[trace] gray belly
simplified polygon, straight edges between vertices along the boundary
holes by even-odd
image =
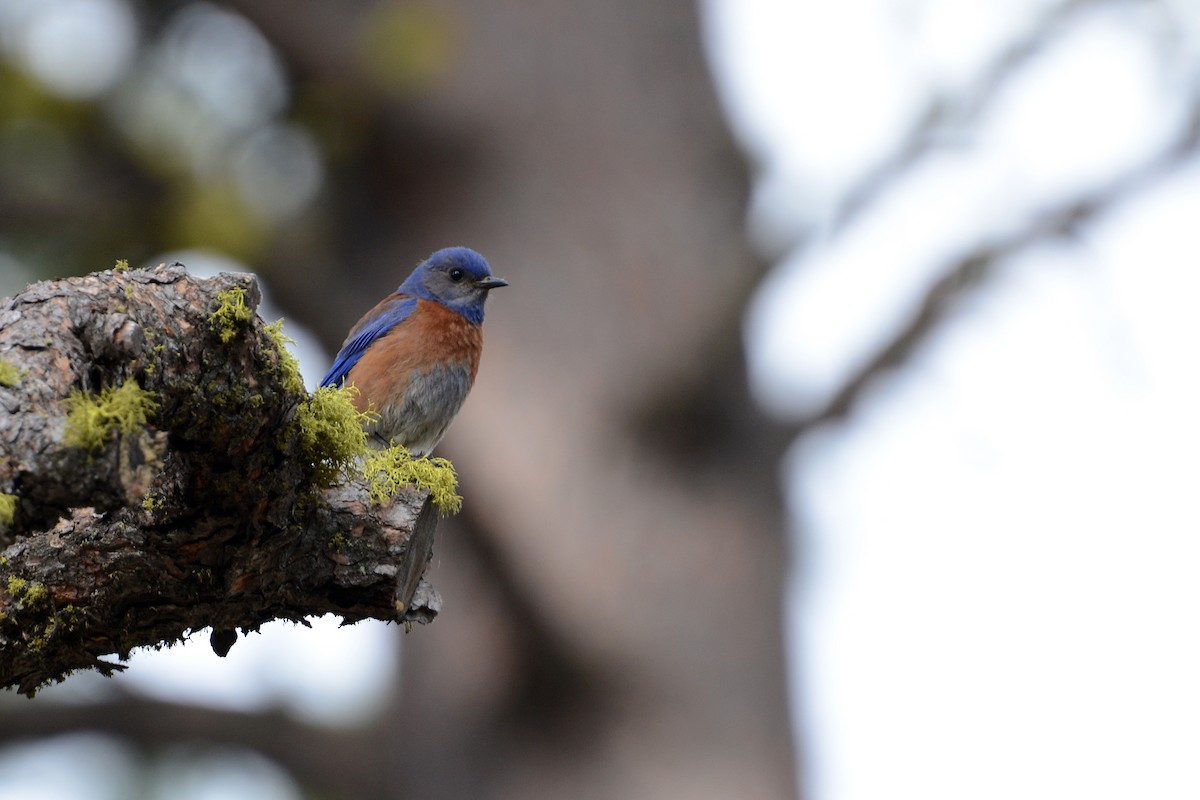
[[[413,370],[400,401],[394,402],[379,409],[380,417],[368,431],[408,448],[414,455],[427,455],[436,446],[459,411],[471,387],[471,376],[466,365],[458,367],[441,367],[425,372]]]

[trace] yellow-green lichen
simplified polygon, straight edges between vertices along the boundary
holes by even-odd
[[[10,387],[16,385],[24,375],[24,371],[6,359],[0,358],[0,385]]]
[[[456,513],[461,509],[462,497],[457,494],[458,483],[456,473],[451,462],[443,458],[414,458],[407,449],[398,444],[384,449],[371,451],[362,461],[362,470],[369,483],[369,490],[372,501],[378,504],[388,501],[405,485],[415,485],[429,491],[434,505],[444,513]]]
[[[63,444],[94,450],[101,448],[110,437],[113,430],[130,433],[147,424],[149,415],[158,408],[153,393],[142,389],[135,380],[130,379],[117,388],[108,387],[97,396],[89,392],[74,391],[62,402],[68,413],[63,438]]]
[[[221,341],[226,343],[232,340],[237,334],[239,329],[249,323],[254,316],[254,312],[246,303],[246,289],[241,286],[235,286],[229,289],[217,293],[216,297],[218,304],[217,309],[210,314],[209,319],[210,326],[218,335]]]
[[[11,526],[14,520],[18,500],[18,496],[14,494],[10,494],[0,493],[0,526]]]
[[[43,597],[39,604],[45,608],[34,609],[39,615],[46,614],[38,620],[28,620],[23,624],[24,646],[32,654],[43,654],[54,639],[60,639],[70,634],[84,623],[85,617],[73,604],[69,604],[60,611],[48,608],[47,598]],[[38,586],[45,592],[45,587]]]
[[[283,333],[282,329],[284,320],[281,318],[275,322],[264,326],[264,331],[274,342],[277,348],[282,382],[284,389],[290,393],[300,394],[304,393],[304,384],[300,374],[298,360],[286,346],[296,341]]]
[[[112,268],[114,272],[123,272],[127,271],[131,268],[128,259],[118,259],[115,263],[114,267]]]
[[[366,434],[362,426],[376,417],[370,412],[359,412],[353,402],[355,388],[319,387],[307,400],[299,404],[296,411],[296,422],[301,446],[314,465],[313,481],[322,486],[330,486],[342,475],[347,475],[354,461],[368,452]]]
[[[27,609],[34,609],[46,604],[49,599],[49,592],[44,584],[34,582],[15,576],[9,576],[7,583],[7,592],[10,598],[18,602]]]
[[[311,397],[297,407],[296,418],[300,444],[314,464],[313,481],[319,485],[330,486],[340,478],[366,477],[372,502],[380,504],[390,501],[404,486],[413,485],[429,491],[434,505],[444,513],[456,513],[461,509],[462,499],[457,493],[458,481],[453,465],[444,458],[414,458],[405,447],[397,445],[377,450],[368,447],[368,437],[362,426],[378,418],[372,411],[359,412],[354,404],[356,389],[352,386],[344,388],[328,386],[318,388]]]
[[[164,500],[160,497],[154,494],[148,494],[142,499],[141,504],[143,508],[149,511],[153,511],[162,508],[164,504]]]
[[[69,631],[78,628],[85,620],[85,616],[83,612],[73,604],[68,604],[58,612],[56,616],[59,624],[64,630]]]

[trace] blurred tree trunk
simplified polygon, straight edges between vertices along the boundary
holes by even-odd
[[[476,389],[444,448],[460,468],[466,500],[465,527],[444,530],[431,578],[447,601],[438,623],[407,639],[403,693],[394,734],[393,775],[402,797],[781,798],[796,794],[785,686],[781,607],[786,561],[775,473],[784,442],[756,412],[745,391],[739,328],[744,299],[763,271],[748,251],[742,230],[748,180],[716,105],[700,43],[696,8],[689,2],[513,3],[455,0],[437,6],[453,22],[453,60],[403,127],[425,131],[425,152],[393,133],[381,161],[360,165],[360,202],[395,239],[363,253],[361,239],[344,242],[343,256],[376,272],[348,283],[332,278],[327,292],[297,291],[292,298],[317,304],[339,294],[349,308],[365,308],[418,258],[441,245],[477,247],[514,286],[490,304],[485,357]],[[330,72],[327,49],[317,61],[278,0],[237,2],[313,81]],[[354,317],[322,318],[331,344]]]
[[[443,449],[459,468],[467,511],[440,533],[430,578],[446,600],[438,622],[406,638],[402,696],[378,725],[357,791],[365,797],[476,798],[788,798],[796,793],[782,641],[782,596],[787,562],[775,472],[786,438],[761,417],[746,394],[740,337],[743,302],[763,273],[742,235],[748,178],[719,113],[701,49],[696,7],[682,0],[591,3],[521,2],[362,3],[358,0],[227,0],[268,37],[294,81],[292,114],[301,124],[342,130],[341,151],[328,151],[323,203],[333,218],[287,225],[257,269],[270,279],[275,296],[336,346],[351,323],[429,252],[452,243],[476,247],[513,286],[490,303],[486,350],[476,388]],[[363,42],[391,42],[397,56],[417,58],[415,83],[389,83]],[[144,8],[147,32],[182,4]]]

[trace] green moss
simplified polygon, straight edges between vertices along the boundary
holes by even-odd
[[[222,342],[227,343],[233,339],[241,328],[247,325],[253,318],[254,312],[246,303],[246,288],[239,286],[235,286],[227,290],[219,292],[216,297],[218,304],[217,309],[210,314],[209,319],[210,326],[218,335]]]
[[[36,582],[31,582],[16,576],[10,576],[7,582],[7,590],[10,597],[27,608],[31,609],[40,607],[48,603],[50,593],[44,585]]]
[[[153,511],[163,507],[164,501],[162,498],[154,494],[147,494],[141,502],[143,508],[149,511]]]
[[[298,360],[286,346],[296,341],[282,332],[283,320],[282,318],[263,327],[264,331],[275,343],[278,354],[278,362],[284,389],[290,393],[300,394],[304,393],[304,384],[300,374]]]
[[[375,418],[370,412],[358,412],[353,402],[354,388],[329,387],[318,388],[314,394],[297,407],[295,418],[301,446],[314,465],[313,481],[320,485],[330,487],[341,475],[347,475],[354,461],[368,452],[366,434],[362,426]]]
[[[348,549],[352,546],[352,540],[344,534],[339,532],[332,537],[327,544],[327,549],[340,553]]]
[[[57,615],[58,621],[64,630],[69,631],[76,629],[85,621],[85,614],[73,604],[67,604],[64,608],[59,611]]]
[[[452,464],[444,458],[414,458],[404,446],[395,445],[385,449],[372,451],[363,459],[362,470],[369,482],[370,495],[373,502],[382,503],[391,499],[403,486],[412,484],[429,491],[435,506],[444,513],[456,513],[461,509],[462,497],[457,494],[458,483],[457,476]]]
[[[0,385],[10,387],[16,385],[24,375],[24,371],[6,359],[0,358]]]
[[[147,424],[149,415],[156,410],[158,405],[152,393],[142,389],[135,380],[130,379],[117,388],[108,387],[97,396],[87,392],[74,391],[62,402],[68,413],[63,438],[63,444],[94,450],[101,448],[109,439],[113,430],[130,433]]]
[[[112,268],[114,272],[123,272],[127,271],[131,268],[128,259],[118,259],[115,263],[114,267]]]
[[[14,494],[10,494],[0,493],[0,526],[11,526],[14,520],[18,500],[18,496]]]
[[[458,481],[453,465],[446,459],[414,458],[406,448],[396,445],[380,450],[369,449],[363,426],[378,417],[372,412],[358,412],[353,399],[358,390],[352,387],[321,387],[297,407],[296,422],[300,444],[314,464],[313,482],[328,487],[340,479],[361,475],[367,479],[371,501],[380,504],[390,501],[404,486],[415,485],[429,491],[435,506],[445,513],[456,513],[461,509],[462,499],[457,493]],[[331,549],[338,550],[346,544],[336,535],[330,542]]]
[[[37,655],[44,653],[54,640],[63,638],[81,627],[85,621],[85,614],[71,603],[60,610],[55,610],[49,607],[49,603],[43,597],[42,608],[35,609],[37,619],[27,619],[22,624],[27,652]]]

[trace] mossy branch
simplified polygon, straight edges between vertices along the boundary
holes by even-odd
[[[254,630],[266,620],[335,612],[351,622],[368,617],[407,623],[432,619],[440,600],[421,578],[430,558],[438,509],[452,510],[458,500],[452,467],[391,450],[368,452],[358,414],[343,390],[306,394],[280,322],[266,326],[256,315],[259,291],[251,275],[225,275],[198,281],[177,265],[140,270],[120,269],[33,286],[0,306],[0,630],[0,683],[28,693],[81,667],[113,672],[133,648],[177,642],[189,632],[211,626],[227,641],[230,630]]]
[[[158,406],[152,394],[140,388],[135,379],[128,379],[118,387],[106,387],[98,396],[75,389],[62,403],[67,412],[66,422],[62,440],[65,445],[81,447],[88,450],[98,450],[114,435],[120,433],[132,433],[147,425],[149,416]]]

